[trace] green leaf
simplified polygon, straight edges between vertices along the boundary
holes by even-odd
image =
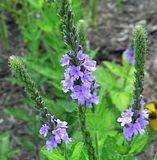
[[[29,0],[30,4],[34,7],[37,8],[41,8],[44,2],[44,0]]]
[[[93,74],[95,75],[96,81],[99,85],[100,83],[100,86],[104,87],[102,88],[107,88],[111,86],[112,88],[114,84],[115,86],[115,77],[110,71],[105,68],[98,66],[97,67],[97,68],[95,72]]]
[[[129,152],[129,153],[133,153],[134,154],[138,153],[144,148],[147,143],[148,139],[148,132],[147,132],[143,135],[138,134],[134,136],[130,146],[131,148]]]
[[[156,153],[153,159],[153,160],[157,160],[157,153]]]
[[[81,142],[80,142],[76,144],[73,150],[73,152],[70,158],[70,160],[86,160],[84,156],[82,155],[84,151],[84,144]],[[84,157],[84,158],[83,159],[83,157]]]
[[[63,78],[62,74],[63,76],[63,71],[60,66],[59,68],[58,66],[58,69],[56,73],[56,70],[53,70],[51,65],[47,63],[45,66],[45,62],[41,59],[42,60],[38,59],[38,61],[36,58],[36,61],[33,57],[32,59],[28,58],[30,59],[25,60],[25,62],[29,67],[30,68],[36,72],[39,73],[47,78],[59,80],[61,80]]]
[[[62,154],[60,149],[58,148],[54,148],[52,152],[48,151],[46,148],[46,146],[44,146],[45,147],[42,147],[41,151],[42,151],[44,155],[45,153],[45,155],[48,159],[49,160],[65,160],[63,155]]]
[[[123,77],[123,78],[126,77],[126,69],[124,67],[114,63],[115,62],[109,62],[105,61],[104,63],[109,70],[114,74],[118,76]]]
[[[106,160],[104,159],[109,160],[135,160],[135,159],[132,154],[125,154],[127,155],[123,154],[125,155],[119,153],[119,151],[117,150],[119,147],[119,145],[123,145],[123,146],[126,151],[128,146],[126,146],[122,143],[120,142],[122,142],[121,139],[118,143],[117,141],[119,137],[108,136],[104,142],[104,144],[102,148],[102,151],[100,156],[100,160]]]
[[[4,108],[3,110],[5,113],[18,119],[20,119],[27,122],[30,122],[32,118],[32,116],[28,115],[29,114],[25,111],[19,108],[11,107],[6,107],[8,108]]]
[[[101,160],[106,160],[104,159],[109,160],[120,160],[120,155],[116,149],[115,140],[115,138],[113,137],[108,136],[105,141],[101,152],[100,159]]]
[[[0,159],[3,160],[7,160],[8,158],[13,156],[19,152],[19,150],[11,148],[10,145],[10,139],[9,141],[10,137],[10,133],[8,132],[4,132],[0,134]]]
[[[1,133],[0,136],[0,155],[5,155],[9,152],[10,148],[10,145],[9,141],[10,133],[8,132],[3,132],[5,133]]]
[[[111,93],[112,100],[115,105],[118,109],[118,110],[122,112],[131,104],[132,100],[132,94],[130,93],[119,90],[112,90]]]

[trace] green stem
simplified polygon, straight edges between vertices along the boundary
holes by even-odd
[[[99,160],[99,154],[98,141],[98,136],[96,131],[95,133],[95,143],[96,149],[96,153],[98,160]]]
[[[64,154],[65,160],[69,160],[67,150],[66,143],[64,143]]]
[[[87,128],[86,124],[86,120],[85,111],[83,109],[84,106],[79,106],[78,108],[78,112],[81,128],[82,133],[84,140],[84,141],[88,154],[89,160],[97,160],[94,147],[93,146],[91,137],[90,133]]]

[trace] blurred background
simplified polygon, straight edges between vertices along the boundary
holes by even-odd
[[[60,65],[60,59],[66,50],[60,30],[60,19],[57,15],[57,11],[56,6],[52,4],[51,0],[0,0],[0,145],[0,158],[3,154],[3,160],[7,159],[14,160],[32,160],[45,159],[40,150],[41,146],[45,143],[41,139],[40,141],[38,136],[39,124],[38,116],[34,116],[32,108],[34,101],[27,99],[23,88],[18,80],[12,77],[8,65],[8,58],[12,55],[22,56],[24,61],[27,66],[28,70],[44,98],[46,104],[48,105],[50,112],[54,113],[56,117],[62,117],[63,120],[66,119],[71,127],[77,125],[74,103],[69,101],[67,96],[63,94],[60,82],[63,78],[63,69]],[[95,59],[100,67],[104,60],[115,62],[117,64],[122,64],[122,55],[125,49],[129,47],[132,30],[135,24],[141,20],[146,20],[149,40],[148,39],[149,47],[146,64],[146,70],[148,74],[145,79],[144,96],[147,102],[157,99],[157,50],[157,0],[71,0],[71,4],[75,14],[75,22],[80,30],[85,34],[88,40],[83,39],[86,43],[87,48],[90,50],[89,54],[91,58]],[[151,146],[148,150],[137,155],[141,160],[148,159],[156,152],[157,142],[152,141]],[[74,132],[71,128],[70,133]]]

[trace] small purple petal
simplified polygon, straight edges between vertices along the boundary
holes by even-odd
[[[58,118],[56,122],[57,122],[57,128],[67,128],[67,122],[59,120]]]
[[[50,140],[46,141],[47,149],[50,151],[52,151],[53,148],[57,146],[57,141],[56,143],[55,138],[56,137],[52,136],[51,135]]]
[[[42,127],[40,129],[39,133],[45,137],[47,136],[49,130],[49,126],[46,124],[42,125]]]
[[[69,65],[71,58],[66,54],[62,56],[64,57],[61,58],[61,64],[62,66]]]
[[[96,69],[96,61],[85,61],[83,64],[84,67],[89,71],[95,71]]]

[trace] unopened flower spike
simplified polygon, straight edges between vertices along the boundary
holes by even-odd
[[[54,115],[50,114],[47,107],[46,107],[42,98],[39,93],[39,92],[36,88],[34,83],[30,77],[20,57],[12,56],[9,58],[9,65],[12,71],[14,71],[19,79],[24,85],[27,91],[31,96],[31,98],[35,101],[34,105],[34,109],[38,112],[42,123],[39,133],[45,137],[46,137],[47,141],[46,140],[47,149],[51,151],[54,147],[57,147],[63,140],[65,143],[69,143],[71,141],[71,137],[70,139],[66,130],[68,127],[66,122],[54,118]]]
[[[124,135],[128,141],[131,141],[132,137],[137,134],[141,134],[141,135],[145,133],[145,129],[149,122],[148,121],[148,115],[147,111],[144,107],[144,102],[142,94],[143,89],[144,75],[144,68],[145,60],[147,49],[147,35],[143,25],[142,26],[140,22],[135,28],[133,32],[133,50],[135,58],[135,65],[134,63],[135,68],[135,72],[134,74],[135,78],[134,85],[134,89],[133,96],[134,100],[130,108],[125,111],[122,113],[120,118],[118,118],[118,122],[120,122],[122,127],[123,127],[123,131]]]
[[[125,58],[126,56],[126,60],[131,64],[134,64],[135,62],[135,57],[133,49],[134,47],[133,48],[134,44],[132,39],[131,44],[127,49],[126,47],[126,50],[124,52]],[[141,21],[137,24],[144,29],[145,29],[146,21],[144,20]]]

